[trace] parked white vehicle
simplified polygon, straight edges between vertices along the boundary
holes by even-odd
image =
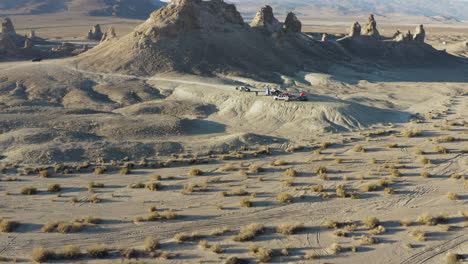
[[[251,90],[249,87],[245,86],[238,86],[237,85],[236,90],[243,92],[250,92]]]

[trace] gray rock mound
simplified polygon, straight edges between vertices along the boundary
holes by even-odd
[[[115,29],[112,25],[111,27],[109,27],[107,31],[104,34],[101,40],[101,42],[109,41],[112,40],[117,39],[117,35],[116,34]]]
[[[16,35],[16,31],[15,30],[12,22],[10,18],[7,17],[3,19],[2,24],[1,31],[0,33],[14,35]]]
[[[99,24],[97,24],[91,29],[89,31],[86,38],[88,40],[101,41],[101,40],[103,36],[103,32],[102,34],[101,28]]]

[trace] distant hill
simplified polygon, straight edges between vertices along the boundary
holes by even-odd
[[[406,14],[416,16],[434,17],[436,21],[442,19],[447,21],[460,20],[468,20],[468,1],[460,0],[445,0],[443,1],[437,0],[360,0],[230,0],[226,2],[236,3],[242,13],[255,12],[260,5],[270,4],[277,13],[283,13],[291,10],[302,16],[316,16],[320,17],[327,16],[351,16],[360,15],[363,13],[374,13],[381,16],[393,14]]]
[[[153,11],[167,4],[158,0],[0,0],[0,9],[1,13],[14,14],[42,14],[53,13],[63,11],[82,12],[89,15],[96,16],[112,16],[128,18],[146,19]]]

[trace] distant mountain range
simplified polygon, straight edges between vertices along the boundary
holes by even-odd
[[[155,10],[167,4],[158,0],[0,0],[0,9],[1,13],[20,14],[43,14],[64,11],[71,11],[82,12],[90,15],[99,16],[113,16],[129,18],[145,19]]]
[[[261,6],[268,4],[272,6],[276,14],[284,14],[288,11],[293,11],[303,17],[340,17],[361,16],[369,13],[373,13],[381,17],[401,17],[405,15],[430,17],[433,21],[452,22],[459,20],[468,20],[468,0],[224,0],[230,3],[235,3],[244,15],[253,15]],[[165,5],[170,1],[152,0],[0,0],[0,13],[7,14],[36,14],[51,13],[63,11],[76,11],[97,16],[113,16],[131,18],[145,19],[155,10]]]
[[[416,16],[434,17],[435,20],[468,20],[468,1],[464,0],[228,0],[228,2],[237,4],[240,10],[245,13],[250,12],[255,12],[259,6],[267,4],[271,5],[274,9],[276,13],[284,13],[288,11],[293,11],[302,16],[313,16],[317,17],[332,16],[354,16],[361,15],[365,13],[373,13],[380,16],[388,16],[394,14],[404,14]]]

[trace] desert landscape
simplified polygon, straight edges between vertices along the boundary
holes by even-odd
[[[227,264],[250,263],[353,263],[446,264],[465,263],[468,257],[468,23],[463,21],[468,3],[454,0],[450,3],[459,9],[452,14],[432,0],[419,10],[408,2],[407,9],[389,4],[367,9],[352,0],[338,9],[308,1],[250,1],[194,0],[152,1],[42,0],[0,1],[0,125],[0,263],[216,263]]]

